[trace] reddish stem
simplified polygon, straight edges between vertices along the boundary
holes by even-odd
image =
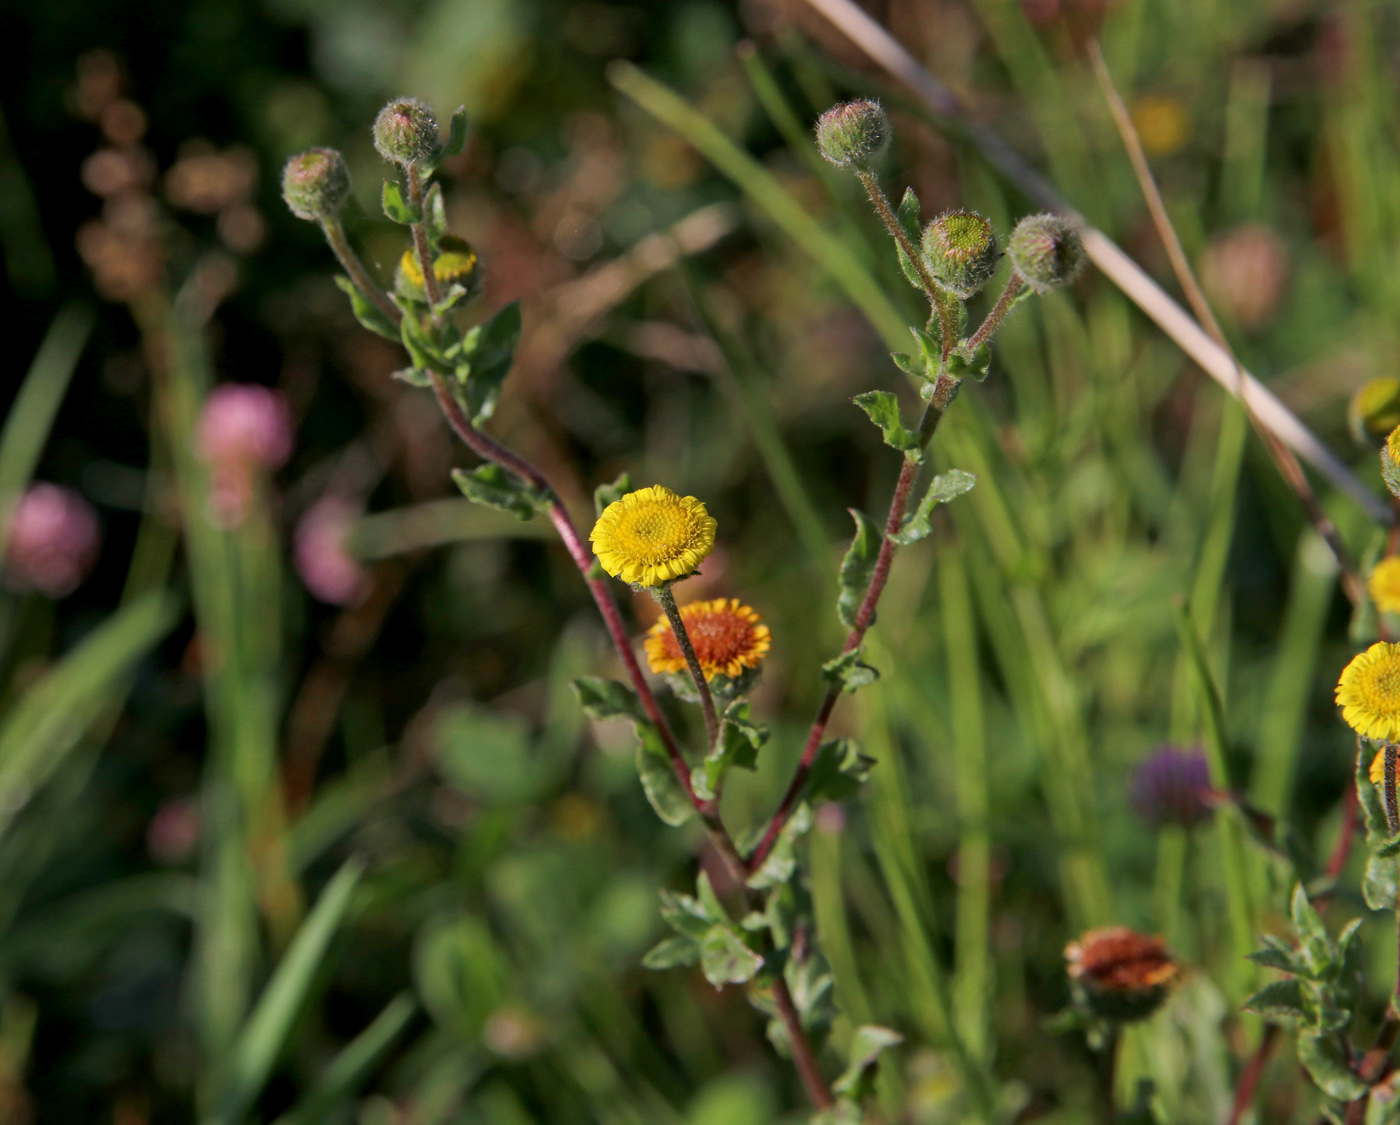
[[[780,1016],[788,1033],[794,1063],[810,1101],[818,1109],[830,1108],[835,1101],[822,1078],[809,1041],[802,1026],[792,997],[784,978],[779,974],[773,986],[773,997]]]
[[[842,651],[842,655],[858,648],[874,619],[876,607],[887,581],[896,544],[893,536],[900,528],[919,469],[918,461],[906,457],[897,481],[885,527],[885,532],[869,585]],[[840,687],[830,687],[824,697],[810,731],[797,768],[789,787],[747,865],[750,872],[757,871],[766,859],[802,794],[819,750],[824,732],[840,693]]]
[[[1271,1024],[1266,1026],[1263,1037],[1257,1049],[1241,1075],[1232,1106],[1231,1113],[1225,1125],[1238,1125],[1244,1115],[1252,1105],[1255,1091],[1262,1075],[1269,1055],[1278,1037],[1278,1026]]]

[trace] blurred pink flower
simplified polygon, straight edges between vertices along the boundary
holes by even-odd
[[[31,486],[14,506],[4,566],[6,584],[15,590],[40,592],[52,598],[60,598],[72,593],[87,575],[96,561],[100,543],[100,530],[96,511],[74,491],[42,481]]]
[[[292,451],[293,439],[291,413],[284,397],[278,392],[256,384],[223,383],[209,394],[194,433],[195,452],[211,467],[211,505],[217,522],[228,527],[241,523],[252,497],[257,471],[273,472],[287,461]]]
[[[359,506],[340,496],[325,496],[312,505],[299,520],[294,533],[294,555],[296,568],[308,590],[320,601],[343,606],[359,600],[367,591],[369,580],[368,572],[349,552],[346,539],[360,515]]]
[[[1223,306],[1242,329],[1251,332],[1262,328],[1275,313],[1285,293],[1290,269],[1289,249],[1277,233],[1260,224],[1248,223],[1217,235],[1211,241],[1200,262],[1202,284],[1210,298]]]
[[[196,801],[191,798],[178,798],[167,802],[158,809],[147,828],[147,844],[152,856],[160,862],[178,863],[190,857],[198,842],[201,825],[199,809]]]

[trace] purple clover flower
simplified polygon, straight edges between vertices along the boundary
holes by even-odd
[[[194,444],[197,455],[211,467],[211,512],[219,525],[232,528],[242,522],[252,500],[258,472],[273,472],[286,462],[293,449],[293,428],[290,410],[283,395],[262,385],[225,383],[210,392],[194,431]]]
[[[321,498],[307,510],[298,522],[294,534],[294,559],[297,570],[307,588],[317,599],[331,604],[346,605],[360,600],[367,592],[369,581],[367,570],[349,553],[346,540],[360,514],[358,505],[342,497],[329,495]]]
[[[51,598],[61,598],[71,594],[89,573],[96,561],[100,545],[100,527],[96,512],[88,502],[72,490],[50,483],[34,483],[20,498],[13,511],[4,562],[5,584],[18,591],[37,591]]]
[[[1129,791],[1130,800],[1137,814],[1148,824],[1157,828],[1173,824],[1188,828],[1208,818],[1212,812],[1210,797],[1212,791],[1207,761],[1199,749],[1184,749],[1168,745],[1159,748],[1140,763],[1133,775]]]

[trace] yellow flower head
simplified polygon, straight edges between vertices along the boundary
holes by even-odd
[[[1343,709],[1343,719],[1363,737],[1378,741],[1400,741],[1400,644],[1378,642],[1353,658],[1341,673],[1336,691],[1336,701]]]
[[[1371,571],[1368,582],[1369,592],[1378,610],[1384,613],[1400,612],[1400,556],[1391,556],[1380,561]]]
[[[1369,769],[1369,780],[1376,785],[1383,785],[1385,778],[1385,750],[1383,749],[1375,754]]]
[[[434,277],[444,288],[458,283],[471,292],[479,279],[479,261],[475,249],[465,240],[453,235],[444,235],[437,243],[439,252],[433,264]],[[398,276],[399,287],[408,296],[422,300],[424,288],[424,276],[421,264],[415,251],[411,249],[405,251],[399,263]]]
[[[1390,433],[1387,439],[1385,448],[1392,461],[1400,466],[1400,425],[1397,425]]]
[[[680,607],[680,614],[707,682],[720,674],[736,680],[747,669],[758,668],[771,646],[771,634],[758,613],[735,598],[695,602]],[[667,619],[663,616],[650,628],[645,641],[645,651],[650,669],[657,674],[682,672],[687,664]]]
[[[589,537],[605,571],[615,577],[645,587],[654,587],[692,573],[714,547],[717,523],[707,512],[703,503],[692,496],[682,497],[660,485],[632,491],[604,509]]]

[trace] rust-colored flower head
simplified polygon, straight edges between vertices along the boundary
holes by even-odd
[[[747,687],[771,647],[771,634],[758,613],[736,598],[692,602],[679,608],[680,615],[706,679],[713,685],[718,676]],[[645,650],[649,666],[656,674],[678,674],[686,670],[686,661],[668,620],[663,616],[650,629],[645,640]]]
[[[1160,937],[1142,934],[1122,926],[1092,929],[1065,947],[1065,954],[1068,973],[1078,1001],[1094,1015],[1102,1019],[1123,1023],[1145,1019],[1159,1007],[1179,974],[1179,969]]]

